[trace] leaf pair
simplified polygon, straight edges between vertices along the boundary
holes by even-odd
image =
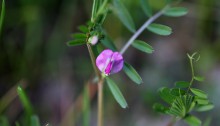
[[[172,33],[172,29],[169,27],[165,25],[153,23],[151,24],[146,28],[150,31],[156,34],[166,36],[171,34]],[[182,7],[171,7],[170,9],[170,7],[163,12],[163,13],[165,16],[176,17],[182,16],[186,14],[187,14],[188,10],[186,8]],[[147,16],[150,17],[154,14],[152,14],[152,9],[150,5],[148,0],[140,0],[140,2],[142,9]]]
[[[211,103],[210,102],[208,99],[208,96],[204,91],[194,88],[189,89],[191,90],[191,91],[195,96],[195,100],[197,104],[196,109],[196,111],[202,112],[203,111],[208,111],[214,108],[214,105]]]
[[[129,11],[126,11],[122,8],[125,8],[120,5],[122,4],[117,4],[117,2],[114,3],[116,3],[115,5],[117,9],[117,10],[114,11],[117,13],[117,14],[119,18],[122,22],[128,29],[129,30],[134,33],[135,31],[135,27],[132,19],[131,18],[131,17],[128,12]],[[163,25],[154,23],[152,24],[151,24],[146,28],[150,31],[156,34],[166,36],[171,34],[172,33],[172,29],[170,27]]]
[[[67,42],[67,45],[70,46],[75,46],[82,45],[86,44],[86,40],[84,39],[75,39],[77,40],[72,40]]]
[[[67,43],[68,46],[76,46],[86,44],[87,35],[86,35],[89,31],[88,27],[84,25],[79,26],[78,29],[82,32],[80,33],[76,33],[71,35],[71,37],[74,39],[69,41]]]
[[[164,15],[167,16],[174,17],[178,17],[186,15],[188,12],[188,10],[186,8],[182,7],[173,7],[169,8],[164,11]],[[142,9],[147,16],[150,17],[153,15],[151,6],[150,5],[149,0],[140,0],[140,4],[142,8]]]

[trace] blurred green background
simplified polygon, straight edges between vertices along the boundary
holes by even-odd
[[[86,46],[70,47],[66,47],[66,42],[71,39],[70,34],[77,31],[78,26],[84,24],[90,19],[92,0],[6,0],[6,12],[2,31],[0,37],[0,106],[0,115],[7,117],[11,125],[15,125],[16,120],[21,120],[23,113],[23,108],[18,98],[16,97],[14,87],[19,84],[23,85],[34,108],[35,112],[39,117],[43,126],[49,123],[53,126],[57,126],[61,125],[66,126],[78,126],[82,125],[82,115],[80,109],[83,104],[78,104],[79,98],[83,91],[84,86],[93,75],[93,70]],[[196,64],[196,73],[202,75],[206,78],[204,83],[196,85],[206,91],[213,102],[215,106],[214,110],[197,115],[204,121],[207,117],[211,117],[212,121],[211,126],[216,126],[220,125],[220,64],[220,0],[185,0],[178,6],[183,6],[189,9],[189,13],[185,16],[178,18],[162,17],[155,21],[172,27],[173,32],[169,37],[158,36],[146,31],[138,38],[146,41],[153,46],[155,50],[153,54],[147,55],[130,47],[124,56],[125,60],[134,66],[143,78],[144,83],[138,86],[128,79],[123,72],[113,75],[124,95],[130,107],[124,110],[117,104],[106,86],[104,92],[104,112],[105,126],[166,126],[171,118],[155,113],[152,108],[153,103],[160,101],[157,92],[158,88],[165,86],[170,87],[174,85],[175,81],[186,80],[190,80],[191,75],[189,63],[186,54],[196,52],[200,53],[201,59]],[[110,14],[104,24],[105,29],[112,38],[118,49],[122,47],[132,34],[122,25],[117,17],[112,14]],[[138,28],[148,19],[147,18],[141,8],[138,0],[123,0],[126,6],[129,10]],[[96,100],[96,87],[92,86],[90,90],[92,90],[90,107],[90,126],[96,126],[97,107]],[[164,0],[149,0],[155,12],[161,8],[164,4]],[[178,122],[175,126],[185,126],[184,122]]]

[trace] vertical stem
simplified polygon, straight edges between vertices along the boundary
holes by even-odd
[[[96,14],[97,10],[98,0],[93,0],[93,5],[92,10],[91,21],[94,22],[94,18]]]
[[[100,74],[96,66],[95,61],[95,57],[91,47],[88,43],[87,46],[90,56],[92,63],[93,68],[95,71],[97,77],[98,75],[99,79],[101,75]]]
[[[102,126],[103,122],[103,83],[104,79],[100,74],[95,64],[95,57],[92,50],[90,45],[88,43],[87,45],[89,52],[93,67],[95,71],[97,76],[99,77],[98,88],[98,115],[97,122],[97,126]]]
[[[98,115],[97,122],[97,126],[102,126],[103,124],[103,80],[104,82],[103,78],[101,78],[98,84]]]
[[[190,63],[191,69],[192,77],[194,77],[194,69],[192,61],[194,59],[190,58]]]
[[[193,57],[188,56],[190,61],[191,72],[192,76],[189,87],[187,91],[188,94],[188,90],[189,91],[192,84],[193,84],[194,78],[194,71],[193,62],[192,64]]]

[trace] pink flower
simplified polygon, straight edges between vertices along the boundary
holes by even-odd
[[[113,51],[109,49],[105,49],[107,50],[102,51],[99,55],[96,60],[96,64],[99,70],[106,75],[108,75],[113,74],[118,72],[123,68],[124,62],[122,55],[118,52],[113,52]]]

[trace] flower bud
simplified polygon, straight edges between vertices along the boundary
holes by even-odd
[[[97,35],[93,36],[89,38],[89,43],[92,43],[90,44],[95,45],[98,41],[99,39]]]

